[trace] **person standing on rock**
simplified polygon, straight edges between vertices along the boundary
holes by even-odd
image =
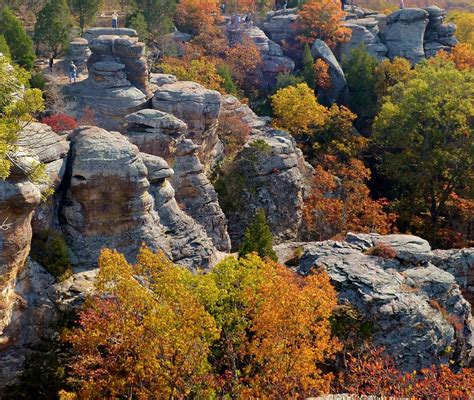
[[[399,5],[400,9],[404,9],[404,0],[400,0],[399,3]]]
[[[341,8],[343,12],[345,7],[346,1],[346,0],[341,0]]]
[[[71,61],[69,67],[69,73],[70,83],[74,82],[75,83],[76,83],[77,77],[77,68],[73,61]]]
[[[118,14],[114,11],[112,15],[112,28],[118,28]]]

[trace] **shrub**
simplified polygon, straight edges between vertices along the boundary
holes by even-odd
[[[368,249],[365,253],[367,255],[384,258],[385,259],[393,259],[397,256],[397,252],[396,251],[393,247],[388,244],[381,242],[377,242],[376,245]]]
[[[303,82],[304,80],[302,77],[296,76],[288,72],[278,73],[275,87],[275,91],[286,88],[290,86],[295,86]]]
[[[44,77],[41,71],[34,69],[31,74],[30,81],[29,79],[30,86],[31,88],[35,88],[39,89],[43,91],[44,90],[46,86],[46,82]]]
[[[246,229],[243,242],[239,252],[239,257],[242,257],[255,251],[260,257],[268,257],[273,260],[277,260],[276,254],[272,247],[273,239],[271,231],[267,223],[265,213],[263,209],[258,209],[255,216],[254,222]]]
[[[59,133],[69,130],[75,129],[78,125],[76,119],[66,114],[56,114],[51,116],[43,118],[41,122],[48,125],[52,128],[54,132]]]
[[[71,276],[72,272],[72,268],[69,257],[67,246],[61,234],[53,230],[49,230],[41,235],[37,235],[33,237],[31,249],[31,257],[41,265],[61,282]]]

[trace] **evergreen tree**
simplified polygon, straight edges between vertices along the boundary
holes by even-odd
[[[139,39],[143,41],[147,39],[148,33],[148,28],[146,20],[142,12],[136,11],[127,15],[125,22],[125,26],[132,29],[136,30],[138,35]]]
[[[314,59],[311,53],[310,46],[306,43],[304,47],[303,55],[302,60],[302,72],[301,74],[305,82],[313,89],[315,88],[314,69]]]
[[[4,36],[2,35],[0,35],[0,53],[4,56],[8,58],[11,58],[11,55],[10,50]]]
[[[237,87],[234,82],[232,78],[232,74],[230,68],[227,64],[224,63],[219,65],[217,69],[218,73],[223,79],[224,80],[222,84],[222,86],[226,92],[227,93],[233,95],[237,95],[238,91]]]
[[[244,240],[239,251],[239,257],[242,257],[249,253],[256,252],[261,257],[268,257],[275,261],[278,259],[272,245],[273,239],[272,234],[267,222],[264,210],[260,208],[257,211],[254,222],[246,229],[244,236]]]
[[[100,9],[102,5],[102,0],[70,0],[70,6],[73,13],[78,19],[80,28],[82,33],[83,33],[86,26],[90,24],[94,21],[96,15]]]
[[[66,0],[52,0],[48,2],[38,14],[35,26],[34,39],[35,43],[39,44],[43,43],[47,45],[52,52],[55,58],[61,51],[65,49],[69,42],[72,25],[72,18]]]
[[[135,8],[143,14],[147,22],[149,30],[159,34],[165,34],[171,32],[173,25],[172,17],[174,16],[176,10],[177,0],[135,0]]]
[[[8,7],[4,7],[0,15],[0,34],[4,36],[10,50],[11,57],[14,62],[28,70],[32,69],[35,56],[33,49],[33,45],[32,41],[26,32],[21,22]]]

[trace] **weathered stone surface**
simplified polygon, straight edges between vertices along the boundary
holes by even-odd
[[[267,14],[267,20],[263,24],[263,31],[267,34],[269,38],[280,45],[285,41],[289,39],[294,37],[295,33],[294,26],[294,22],[298,19],[296,7],[291,9],[274,11]]]
[[[107,35],[124,36],[137,37],[137,33],[135,30],[127,28],[110,28],[98,27],[94,27],[86,30],[84,33],[83,37],[89,42],[96,38],[100,36]]]
[[[129,115],[126,117],[128,124],[126,135],[142,152],[162,157],[169,162],[172,161],[177,143],[183,138],[187,131],[187,126],[184,122],[170,114],[157,110],[149,109],[145,109]]]
[[[138,42],[137,38],[132,37],[108,36],[98,36],[88,44],[92,52],[87,63],[89,75],[86,80],[69,86],[68,91],[78,102],[77,114],[80,118],[86,106],[93,112],[97,123],[104,128],[123,131],[125,123],[124,116],[144,108],[150,94],[148,80],[148,68],[144,53],[144,43]]]
[[[344,26],[351,29],[352,33],[350,41],[341,45],[341,49],[340,51],[341,57],[348,57],[351,50],[359,47],[364,46],[368,53],[380,60],[382,60],[386,57],[388,50],[387,48],[380,40],[377,33],[378,29],[378,21],[371,19],[371,21],[374,25],[371,30],[369,26],[361,20],[349,20],[349,22],[344,23]],[[376,26],[377,30],[373,29]]]
[[[413,64],[417,63],[425,57],[423,45],[425,32],[428,22],[428,12],[422,9],[414,8],[405,8],[394,12],[387,17],[387,27],[383,35],[385,44],[388,48],[388,56],[392,59],[397,56],[407,58]]]
[[[68,175],[65,182],[66,190],[63,202],[59,210],[61,223],[74,265],[88,267],[95,266],[101,249],[106,247],[116,249],[126,255],[128,259],[133,259],[142,242],[154,250],[166,248],[163,235],[153,209],[153,200],[147,191],[149,184],[147,178],[147,170],[140,157],[138,149],[120,134],[93,127],[80,127],[70,136],[71,144],[71,155],[68,161]]]
[[[331,80],[331,86],[329,89],[321,90],[317,96],[321,103],[328,105],[338,102],[345,102],[347,94],[347,83],[343,72],[336,58],[326,43],[321,40],[317,39],[313,44],[310,51],[315,59],[319,58],[325,61],[329,66],[329,73]]]
[[[377,237],[379,241],[390,243],[404,252],[403,258],[389,260],[364,254],[366,236],[362,236],[359,243],[355,243],[353,234],[351,243],[330,241],[299,244],[299,250],[304,252],[295,270],[306,275],[312,267],[322,268],[327,272],[338,292],[339,301],[343,303],[347,301],[358,309],[366,320],[373,323],[373,339],[376,345],[384,346],[387,352],[393,355],[399,367],[407,371],[431,366],[433,364],[448,363],[450,358],[463,365],[468,365],[471,356],[473,333],[470,304],[463,298],[454,277],[429,262],[431,253],[425,253],[424,259],[418,262],[410,262],[420,256],[420,250],[428,250],[429,245],[421,239],[410,236],[404,239],[401,234],[390,237]],[[277,253],[290,254],[284,248],[288,246],[284,244],[276,247]],[[413,249],[412,257],[407,254]]]
[[[221,251],[230,251],[230,240],[227,230],[227,223],[226,218],[219,205],[217,195],[212,185],[206,176],[201,163],[197,155],[199,146],[194,144],[191,140],[185,139],[177,146],[176,151],[175,160],[173,165],[174,175],[170,181],[175,190],[175,196],[178,203],[183,205],[184,211],[203,227],[214,243],[217,249]]]
[[[87,61],[91,53],[91,52],[88,46],[88,40],[81,38],[75,38],[69,43],[68,50],[65,60],[65,65],[67,68],[72,60],[77,68],[79,73],[85,71],[87,67]]]
[[[246,124],[250,127],[254,129],[262,128],[266,125],[266,121],[256,115],[250,107],[245,104],[243,104],[235,97],[231,95],[223,95],[221,102],[221,109],[220,111],[219,120],[229,117],[231,117],[236,120],[239,120]]]
[[[253,221],[257,208],[263,208],[265,212],[276,243],[286,240],[294,240],[298,238],[302,223],[302,207],[305,190],[305,163],[302,154],[288,133],[281,131],[275,131],[270,129],[251,137],[250,141],[240,152],[237,156],[232,167],[232,174],[223,178],[232,181],[233,186],[239,182],[239,186],[232,191],[233,205],[225,210],[228,221],[228,229],[234,248],[239,246],[246,228]]]
[[[220,142],[217,135],[217,124],[221,101],[221,96],[219,92],[207,89],[198,83],[192,82],[181,81],[171,84],[163,85],[156,91],[152,100],[153,108],[173,115],[187,124],[188,128],[186,138],[190,139],[195,143],[201,146],[198,155],[206,170],[212,165],[218,155],[218,151],[220,147]]]

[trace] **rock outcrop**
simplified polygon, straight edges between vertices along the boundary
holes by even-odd
[[[126,118],[128,125],[125,135],[139,148],[141,152],[162,157],[169,162],[173,161],[176,146],[184,137],[187,131],[187,126],[184,122],[170,114],[158,110],[150,109],[145,109],[129,115]]]
[[[68,50],[65,60],[66,69],[72,60],[77,68],[79,73],[84,72],[87,68],[87,61],[91,54],[91,52],[89,48],[89,44],[87,40],[83,38],[75,38],[69,43]]]
[[[229,232],[233,246],[237,248],[240,244],[245,230],[252,221],[258,208],[263,208],[265,212],[276,243],[286,240],[294,240],[298,238],[302,223],[302,212],[303,198],[305,191],[305,174],[301,165],[305,163],[302,154],[291,137],[284,132],[269,129],[251,137],[249,143],[240,151],[228,172],[222,179],[224,185],[220,187],[219,195],[223,203],[223,208],[228,220]]]
[[[238,120],[249,126],[249,127],[253,129],[257,129],[265,127],[266,123],[264,119],[257,116],[249,106],[240,102],[235,96],[229,95],[222,96],[220,115],[219,113],[219,120],[225,119]]]
[[[448,52],[451,48],[459,43],[454,34],[456,30],[456,25],[452,23],[444,24],[444,20],[446,15],[446,11],[436,6],[430,6],[425,9],[429,15],[429,22],[425,34],[425,39],[424,48],[426,56],[429,57],[435,56],[437,52],[443,50]]]
[[[78,114],[82,113],[84,108],[88,107],[94,114],[97,124],[106,129],[123,130],[125,122],[125,116],[140,109],[145,108],[145,104],[150,96],[148,80],[148,68],[146,58],[144,57],[145,45],[133,37],[107,36],[100,36],[89,42],[89,47],[92,53],[88,60],[87,64],[89,75],[86,80],[72,85],[68,88],[68,92],[78,101]]]
[[[327,89],[318,91],[318,100],[323,104],[330,105],[336,102],[345,104],[347,95],[347,82],[343,71],[336,58],[331,50],[326,43],[318,39],[313,44],[311,48],[311,53],[315,59],[321,59],[327,63],[329,67],[329,73],[331,80],[331,86]]]
[[[170,114],[181,120],[187,124],[188,128],[185,136],[196,144],[200,145],[199,157],[206,170],[220,157],[220,153],[222,146],[218,138],[217,131],[217,125],[220,108],[221,96],[219,92],[207,89],[195,82],[180,81],[175,83],[167,84],[160,86],[153,96],[152,102],[153,108]]]
[[[126,255],[128,259],[133,259],[142,243],[155,250],[166,250],[163,234],[153,210],[153,200],[147,191],[149,186],[146,167],[139,156],[138,148],[130,143],[127,139],[118,133],[110,132],[94,127],[80,127],[70,136],[71,146],[71,153],[68,163],[64,198],[59,211],[61,224],[70,253],[72,262],[77,266],[90,267],[96,265],[99,253],[104,247],[116,249]]]
[[[341,44],[340,49],[340,53],[341,57],[348,57],[351,50],[359,47],[364,46],[368,53],[380,60],[385,59],[388,52],[387,46],[381,42],[379,35],[379,20],[373,17],[367,17],[369,18],[351,19],[344,23],[343,25],[351,30],[351,38],[349,42]]]
[[[205,174],[201,163],[197,155],[199,146],[194,144],[191,140],[185,138],[177,147],[173,167],[174,173],[171,182],[175,190],[176,201],[183,206],[184,211],[188,214],[198,223],[204,228],[218,250],[226,252],[230,251],[230,240],[227,230],[227,223],[226,218],[219,205],[217,194]]]
[[[83,35],[83,38],[89,42],[101,36],[107,35],[108,36],[121,36],[136,37],[138,36],[137,32],[133,29],[127,28],[122,28],[100,27],[94,27],[86,30]]]
[[[388,16],[386,22],[387,26],[383,33],[384,42],[388,49],[388,56],[392,59],[397,56],[407,58],[413,65],[425,58],[424,47],[424,37],[426,28],[428,24],[428,12],[422,9],[412,8],[406,8],[394,12]]]
[[[263,31],[267,34],[269,38],[280,45],[282,45],[286,41],[295,37],[294,23],[298,18],[296,7],[291,9],[272,11],[267,14],[267,19],[263,23]]]
[[[322,268],[327,272],[338,293],[339,301],[343,304],[347,302],[358,309],[366,321],[373,324],[373,340],[376,345],[384,346],[387,352],[393,355],[399,367],[406,371],[410,371],[441,363],[447,363],[452,360],[460,365],[467,366],[471,357],[473,338],[473,324],[470,305],[462,296],[460,289],[453,276],[430,262],[432,255],[428,242],[414,236],[398,235],[381,236],[375,235],[355,235],[349,234],[345,242],[336,242],[332,241],[294,244],[302,256],[295,261],[298,273],[306,274],[313,268]],[[387,259],[370,255],[372,249],[382,242],[396,250],[396,259]],[[285,262],[289,253],[287,244],[276,247]]]

